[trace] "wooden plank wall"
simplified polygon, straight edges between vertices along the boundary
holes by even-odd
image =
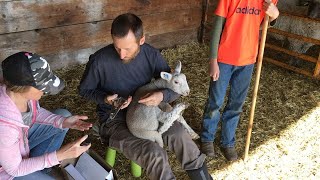
[[[211,30],[213,26],[213,20],[214,12],[217,6],[218,2],[218,0],[203,0],[203,9],[205,10],[204,14],[202,18],[202,24],[201,28],[204,28],[200,30],[203,32],[202,37],[199,37],[201,42],[208,43],[210,42],[211,35],[210,34]],[[207,7],[205,7],[206,5],[207,3]]]
[[[0,62],[9,55],[16,52],[24,50],[25,51],[36,52],[46,58],[54,69],[77,63],[83,63],[87,62],[89,55],[98,49],[112,42],[110,35],[110,29],[113,19],[120,14],[130,12],[137,14],[143,21],[147,42],[158,48],[171,47],[175,45],[197,40],[197,32],[200,26],[201,20],[202,0],[93,0],[89,1],[79,0],[23,0],[19,1],[13,0],[0,0]]]

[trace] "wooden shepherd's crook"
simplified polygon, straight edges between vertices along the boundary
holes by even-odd
[[[253,124],[254,115],[256,102],[259,85],[260,76],[264,52],[266,38],[268,26],[269,24],[269,17],[270,16],[266,15],[263,22],[262,29],[262,33],[259,47],[259,51],[257,64],[256,73],[255,83],[253,92],[252,103],[250,114],[250,117],[248,126],[246,143],[245,150],[244,161],[246,161],[248,156],[250,141]]]

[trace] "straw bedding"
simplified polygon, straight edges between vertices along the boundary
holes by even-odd
[[[219,150],[219,140],[220,136],[218,131],[215,144],[218,155],[216,159],[207,158],[209,169],[214,179],[320,179],[320,140],[320,126],[318,122],[320,118],[320,81],[308,78],[277,67],[268,63],[264,63],[261,76],[250,149],[248,161],[239,160],[231,163],[225,161]],[[164,50],[161,52],[168,61],[170,66],[174,67],[176,60],[182,61],[182,71],[186,74],[191,90],[190,96],[178,100],[189,102],[190,106],[183,114],[188,123],[199,133],[201,129],[202,114],[207,95],[209,80],[207,73],[208,67],[208,46],[196,43],[192,43]],[[77,94],[77,90],[85,65],[78,65],[56,71],[66,82],[66,87],[59,95],[44,97],[41,101],[41,105],[49,110],[61,107],[69,109],[74,114],[84,114],[89,116],[91,122],[96,121],[95,104],[88,102]],[[252,93],[251,87],[243,111],[237,132],[236,148],[241,158],[243,154],[245,145]],[[115,168],[120,179],[133,179],[129,172],[130,166],[129,161],[120,153],[117,157]],[[177,179],[188,179],[187,175],[181,168],[180,164],[175,159],[174,154],[168,152],[170,163]],[[94,140],[92,148],[103,157],[106,147],[98,140]],[[67,136],[66,142],[73,141],[86,133],[70,130]],[[148,179],[144,174],[140,179]],[[255,77],[253,77],[251,86],[253,86]]]

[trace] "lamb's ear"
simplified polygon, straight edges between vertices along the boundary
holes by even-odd
[[[172,79],[172,74],[165,72],[161,72],[160,75],[162,79],[169,81]]]
[[[174,74],[180,74],[182,65],[180,60],[179,62],[178,60],[178,62],[174,71]]]

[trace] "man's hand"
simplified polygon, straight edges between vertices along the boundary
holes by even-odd
[[[114,103],[118,97],[118,94],[114,94],[112,95],[106,96],[105,99],[105,103],[106,103],[113,106],[118,106],[114,104],[116,103]],[[123,105],[122,103],[121,109],[127,108],[126,107],[130,104],[132,100],[132,96],[129,96],[125,103]]]
[[[115,94],[111,95],[107,95],[104,99],[105,103],[110,104],[108,105],[112,105],[114,100],[118,97],[118,94]]]
[[[139,100],[138,102],[146,105],[147,106],[157,106],[162,102],[163,98],[163,93],[160,91],[156,91],[158,92],[148,93]]]
[[[270,18],[270,22],[276,19],[279,15],[279,11],[275,4],[270,0],[265,0],[263,4],[263,9],[265,12]]]
[[[71,116],[64,120],[62,124],[63,129],[64,128],[68,128],[80,130],[80,131],[89,130],[90,127],[92,127],[92,125],[93,124],[83,121],[88,119],[88,117],[86,116],[74,115],[76,116]]]
[[[87,151],[91,146],[91,144],[90,144],[86,146],[82,146],[80,145],[87,137],[88,139],[88,135],[86,135],[76,141],[69,143],[65,145],[56,152],[57,158],[60,162],[61,161],[65,159],[75,158],[80,156],[83,152]]]
[[[125,103],[121,106],[121,109],[125,109],[128,105],[129,107],[129,103],[130,104],[132,100],[132,96],[129,96]]]
[[[217,81],[219,78],[220,72],[218,64],[217,59],[211,59],[209,63],[209,74],[213,81]]]

